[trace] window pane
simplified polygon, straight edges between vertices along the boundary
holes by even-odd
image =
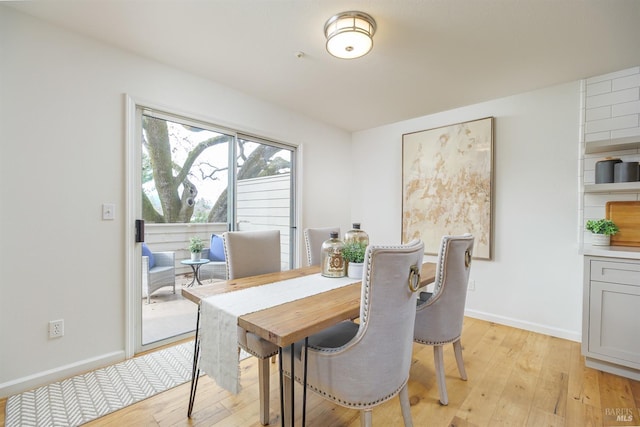
[[[143,219],[150,223],[227,222],[228,151],[232,136],[195,126],[143,115],[142,161],[143,159],[142,178],[143,187],[142,198]]]
[[[279,230],[281,239],[281,255],[282,269],[287,270],[291,268],[292,262],[291,240],[292,202],[292,191],[291,168],[292,150],[266,141],[238,138],[238,154],[236,163],[237,173],[236,200],[236,214],[237,226],[240,231],[253,230]]]

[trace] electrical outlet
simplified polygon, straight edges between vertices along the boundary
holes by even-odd
[[[57,320],[49,321],[49,338],[55,338],[62,337],[64,334],[64,319],[59,319],[61,320]]]
[[[475,286],[476,284],[474,279],[470,279],[468,285],[468,291],[475,291]]]

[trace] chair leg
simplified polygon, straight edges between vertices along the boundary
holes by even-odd
[[[434,357],[435,371],[437,382],[438,387],[440,395],[440,403],[443,405],[448,405],[448,397],[446,388],[445,377],[444,365],[443,358],[443,345],[434,345]]]
[[[288,426],[293,426],[291,418],[291,387],[293,387],[293,383],[290,377],[286,375],[283,375],[283,387],[284,409],[284,414],[281,414],[284,420],[283,425]]]
[[[259,386],[260,414],[260,421],[263,426],[269,424],[269,398],[270,400],[269,391],[269,358],[264,359],[259,359],[258,364],[259,374],[258,372]]]
[[[460,340],[456,340],[453,344],[455,356],[458,368],[461,378],[462,379],[466,381],[467,380],[467,376],[466,371],[464,365],[463,357],[462,353],[462,349]]]
[[[412,422],[412,418],[410,408],[410,403],[408,390],[408,386],[406,383],[400,391],[399,395],[401,406],[402,414],[404,422],[404,427],[411,427],[413,426]]]
[[[361,427],[372,427],[372,409],[370,408],[371,409],[366,409],[361,411],[361,418],[360,416],[361,422]]]

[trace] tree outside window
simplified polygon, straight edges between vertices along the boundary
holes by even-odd
[[[227,200],[229,167],[228,162],[228,150],[236,139],[230,135],[149,116],[143,114],[142,123],[143,130],[142,171],[142,211],[144,220],[151,223],[227,222]],[[282,150],[278,147],[238,139],[238,144],[236,160],[238,180],[281,174],[290,172],[290,161],[279,154]]]

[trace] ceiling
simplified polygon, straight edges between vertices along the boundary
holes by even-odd
[[[2,3],[21,11],[137,54],[181,69],[266,101],[350,131],[356,131],[640,65],[640,1],[636,0],[193,0],[39,0]],[[325,51],[324,24],[330,16],[346,10],[360,10],[372,15],[377,23],[373,50],[361,59],[341,60],[333,57]]]

